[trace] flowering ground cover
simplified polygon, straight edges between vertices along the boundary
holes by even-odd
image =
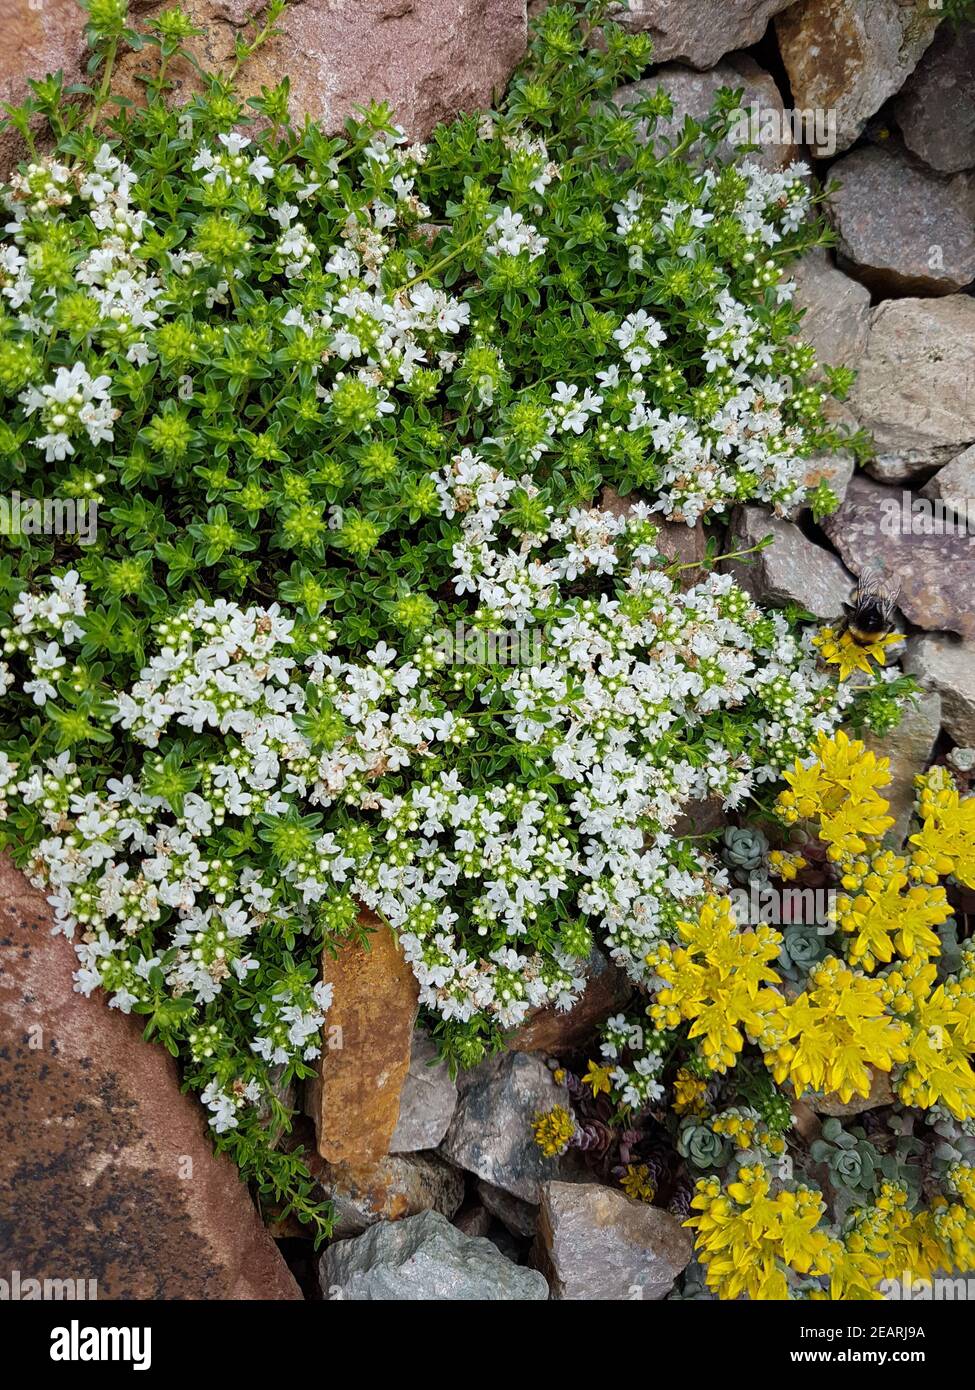
[[[177,105],[166,74],[194,26],[175,8],[136,35],[121,0],[90,0],[95,103],[46,78],[11,116],[29,151],[2,194],[8,220],[0,247],[0,468],[5,489],[98,505],[94,543],[26,533],[0,559],[3,844],[39,886],[78,953],[77,988],[143,1020],[205,1105],[213,1135],[259,1192],[326,1238],[330,1219],[298,1150],[271,1141],[291,1119],[281,1088],[312,1076],[332,996],[321,958],[364,935],[363,905],[391,927],[417,979],[424,1016],[451,1067],[471,1069],[539,1008],[572,1009],[597,946],[637,987],[637,1008],[611,1019],[568,1108],[537,1116],[537,1141],[550,1157],[586,1145],[597,1121],[615,1182],[635,1201],[671,1201],[693,1229],[707,1286],[729,1298],[872,1297],[884,1278],[970,1265],[974,1255],[975,961],[952,933],[952,887],[975,887],[975,803],[943,767],[920,780],[917,830],[904,850],[886,845],[888,766],[861,739],[889,733],[913,684],[886,664],[887,636],[862,644],[793,607],[765,611],[724,569],[716,542],[699,567],[677,561],[662,526],[717,527],[736,503],[827,515],[836,502],[825,482],[807,490],[809,458],[869,443],[836,430],[825,407],[853,382],[842,366],[818,374],[791,301],[790,262],[828,239],[806,171],[715,157],[736,116],[732,91],[661,151],[649,136],[673,108],[663,91],[624,108],[612,94],[647,65],[650,40],[606,22],[604,4],[550,6],[538,19],[526,63],[495,110],[438,127],[425,145],[409,143],[386,108],[372,105],[337,138],[289,114],[287,83],[243,102],[233,73],[202,75],[200,93]],[[740,923],[729,896],[743,865],[780,884],[827,883],[837,894],[828,930]],[[838,1122],[810,1147],[795,1146],[793,1103],[812,1096],[867,1097],[879,1074],[892,1084],[889,1129],[864,1135]],[[135,43],[159,50],[144,108],[112,101],[113,61]],[[531,661],[504,664],[443,645],[458,626],[477,635],[531,634]],[[707,800],[718,800],[738,839],[686,828]],[[239,39],[238,66],[274,34],[275,6],[260,34]],[[607,484],[631,504],[620,515],[599,505]]]

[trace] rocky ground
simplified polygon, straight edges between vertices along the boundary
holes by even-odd
[[[180,1094],[174,1066],[162,1051],[141,1043],[138,1023],[72,993],[73,951],[64,937],[49,937],[45,902],[9,869],[0,883],[5,963],[0,1018],[12,1078],[4,1119],[3,1202],[17,1204],[13,1264],[39,1272],[55,1261],[97,1274],[101,1297],[612,1299],[666,1297],[691,1258],[691,1240],[676,1214],[627,1200],[577,1155],[544,1159],[531,1136],[532,1115],[569,1102],[552,1060],[583,1056],[597,1024],[623,1006],[628,987],[603,957],[592,959],[587,995],[571,1016],[539,1015],[513,1038],[508,1051],[453,1082],[416,1023],[416,986],[380,930],[369,956],[350,948],[334,970],[336,1045],[326,1048],[319,1084],[295,1100],[308,1114],[295,1135],[317,1149],[315,1176],[336,1211],[335,1240],[317,1257],[294,1223],[266,1203],[262,1221],[230,1163],[212,1153],[198,1103]],[[728,537],[748,547],[772,532],[775,545],[735,574],[762,603],[799,605],[821,620],[840,618],[857,574],[878,567],[899,581],[905,667],[926,692],[882,749],[893,759],[895,812],[907,814],[913,772],[932,758],[944,733],[964,749],[975,745],[975,347],[975,27],[940,22],[940,11],[906,0],[632,0],[626,24],[653,33],[658,65],[619,97],[631,101],[662,83],[681,117],[705,114],[719,86],[742,87],[762,111],[832,111],[832,132],[798,145],[783,123],[758,156],[773,165],[803,158],[815,179],[840,181],[828,207],[838,245],[810,255],[795,268],[806,336],[824,365],[845,364],[859,373],[843,413],[874,436],[876,456],[856,474],[849,455],[811,462],[811,479],[827,478],[842,505],[819,525],[807,513],[782,521],[747,506],[731,518]],[[249,80],[255,89],[289,72],[294,102],[335,128],[365,95],[387,99],[416,137],[458,110],[486,105],[519,60],[525,41],[525,0],[379,0],[368,7],[311,0],[286,12],[283,39],[264,51]],[[0,74],[0,98],[19,98],[25,76],[61,66],[70,80],[80,77],[85,54],[74,0],[0,0],[7,49]],[[258,0],[191,0],[186,9],[211,25],[210,60],[258,5]],[[674,538],[691,559],[703,554],[703,531]],[[931,529],[929,517],[955,518],[954,535]]]

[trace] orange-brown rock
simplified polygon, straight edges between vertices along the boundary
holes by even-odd
[[[347,943],[335,956],[323,956],[323,977],[332,987],[333,995],[327,1018],[318,1076],[307,1088],[308,1111],[315,1122],[318,1152],[330,1163],[363,1166],[377,1161],[387,1153],[399,1114],[400,1095],[410,1064],[413,1028],[417,1013],[418,985],[389,927],[366,911],[361,920],[369,929],[368,944]]]
[[[300,1291],[267,1232],[230,1159],[213,1153],[203,1110],[195,1096],[181,1093],[176,1063],[161,1046],[142,1041],[140,1020],[109,1009],[102,997],[87,999],[72,989],[77,960],[71,942],[51,935],[52,916],[44,899],[6,860],[0,860],[0,1094],[3,1098],[0,1126],[0,1269],[20,1271],[21,1279],[82,1281],[102,1299],[300,1299]]]
[[[860,1114],[866,1111],[893,1104],[896,1098],[892,1090],[889,1073],[871,1067],[872,1077],[869,1094],[865,1097],[855,1094],[847,1101],[843,1102],[837,1094],[808,1098],[807,1103],[816,1114],[837,1117],[846,1117]]]

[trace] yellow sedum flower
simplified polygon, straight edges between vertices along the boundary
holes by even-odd
[[[940,877],[951,875],[966,887],[975,889],[975,797],[961,798],[949,775],[944,769],[934,769],[928,775],[917,779],[920,787],[918,810],[923,822],[921,831],[911,836],[910,843],[915,846],[914,861],[920,871],[928,867]]]
[[[879,637],[868,645],[856,642],[847,630],[837,634],[834,628],[825,627],[812,640],[826,663],[839,666],[839,680],[844,681],[855,671],[859,670],[871,675],[873,670],[872,661],[881,666],[886,666],[886,648],[903,640],[900,634],[894,633]]]
[[[849,865],[841,881],[844,888],[858,890],[853,894],[840,894],[836,902],[836,921],[842,931],[852,936],[849,951],[850,963],[872,972],[879,963],[888,964],[896,953],[906,959],[918,955],[926,957],[940,955],[941,942],[934,928],[952,916],[952,909],[942,887],[911,883],[906,859],[889,851],[881,851]]]
[[[790,1082],[797,1097],[807,1089],[838,1095],[845,1104],[855,1094],[868,1097],[871,1085],[871,1067],[884,1071],[907,1059],[908,1024],[886,1013],[884,983],[852,970],[836,957],[829,957],[810,970],[810,987],[770,1018],[761,1042],[767,1064],[777,1083]]]
[[[908,1023],[910,1030],[907,1059],[895,1087],[904,1104],[926,1108],[942,1103],[959,1121],[975,1118],[975,1074],[970,1061],[975,1046],[975,971],[970,966],[937,986],[935,965],[918,956],[889,973],[884,983],[887,1006]]]
[[[802,1275],[822,1275],[830,1272],[833,1242],[825,1231],[817,1229],[825,1210],[821,1194],[805,1186],[771,1197],[769,1175],[761,1165],[741,1167],[737,1179],[723,1191],[716,1177],[698,1181],[691,1205],[697,1212],[685,1224],[695,1229],[697,1254],[705,1269],[706,1284],[723,1299],[734,1299],[744,1294],[755,1300],[788,1299],[789,1283],[783,1265]]]
[[[688,1114],[700,1116],[707,1112],[707,1096],[708,1084],[706,1080],[696,1076],[688,1068],[680,1068],[675,1076],[673,1110],[680,1115]]]
[[[775,808],[787,824],[820,818],[819,838],[827,844],[829,857],[835,861],[866,851],[868,839],[880,837],[894,822],[888,814],[889,803],[879,795],[878,789],[887,785],[890,779],[889,759],[879,758],[859,740],[851,740],[841,729],[831,736],[819,732],[812,761],[806,766],[797,760],[792,770],[783,774],[788,788],[779,795]]]
[[[581,1079],[583,1084],[588,1085],[594,1097],[602,1093],[611,1094],[613,1067],[601,1065],[590,1059],[587,1072]]]
[[[628,1164],[622,1177],[621,1184],[624,1191],[629,1198],[647,1203],[652,1203],[655,1193],[655,1187],[647,1164]]]
[[[670,1029],[690,1020],[689,1038],[700,1038],[703,1060],[712,1071],[723,1071],[733,1066],[744,1044],[743,1031],[754,1037],[762,1032],[768,1015],[782,1004],[782,995],[766,986],[779,980],[769,963],[779,955],[781,935],[767,926],[744,930],[739,929],[730,898],[708,897],[696,922],[679,922],[678,932],[685,945],[674,948],[663,942],[645,957],[664,984],[648,1011],[657,1027]]]
[[[555,1157],[565,1152],[576,1131],[576,1125],[573,1117],[565,1107],[557,1106],[547,1112],[538,1112],[533,1118],[532,1127],[536,1144],[546,1157]]]

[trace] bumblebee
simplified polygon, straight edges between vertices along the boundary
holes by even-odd
[[[868,647],[888,636],[893,629],[893,618],[900,585],[877,571],[865,570],[859,577],[853,603],[845,605],[848,615],[843,622],[841,630],[847,632],[852,640],[860,646]]]

